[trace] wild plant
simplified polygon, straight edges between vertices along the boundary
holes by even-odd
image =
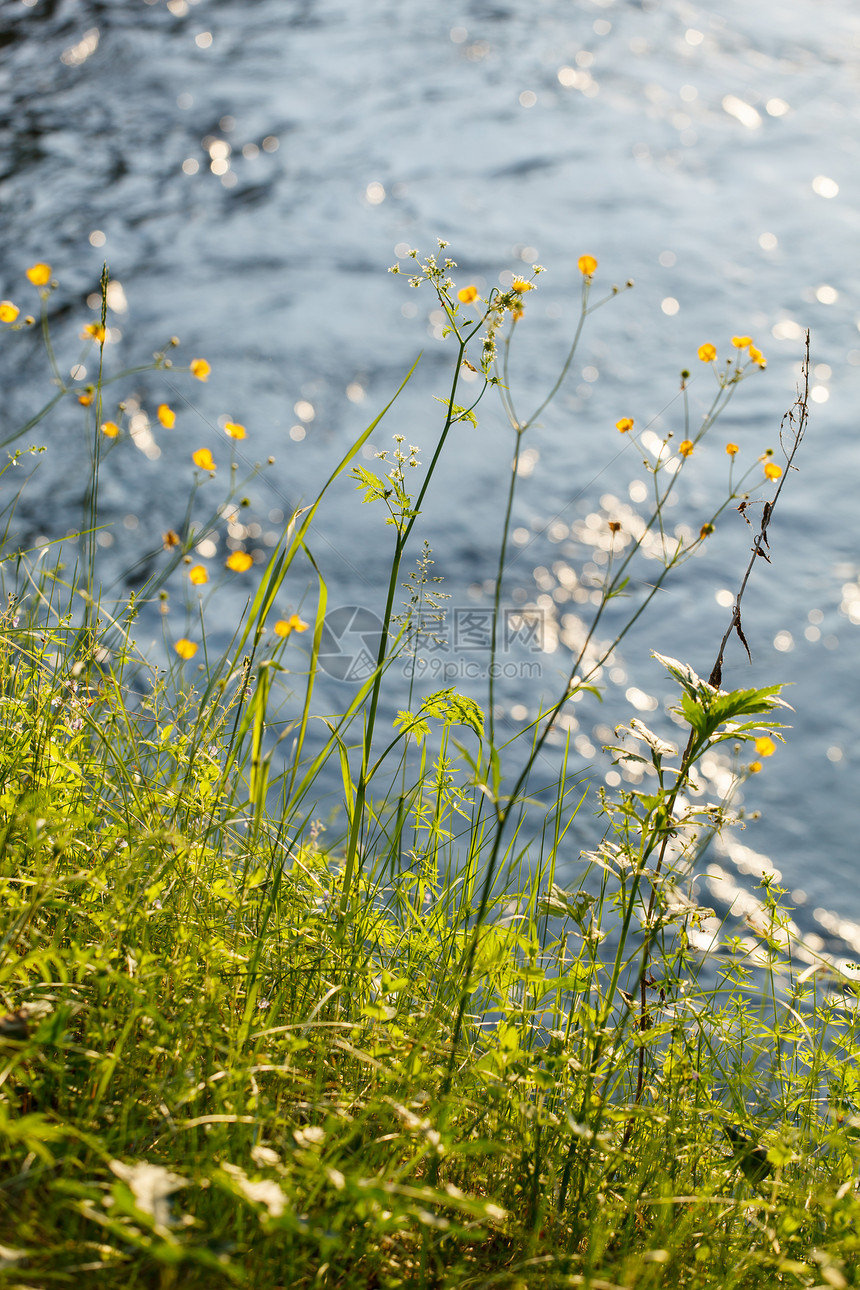
[[[697,880],[712,835],[738,817],[732,797],[777,749],[785,707],[777,686],[722,689],[729,633],[745,642],[740,608],[753,568],[763,564],[776,507],[806,430],[805,389],[779,433],[783,465],[765,449],[736,478],[737,445],[727,444],[727,483],[689,538],[667,525],[666,504],[740,386],[766,364],[750,337],[733,337],[724,361],[707,341],[696,358],[715,383],[711,403],[694,418],[688,369],[681,372],[679,426],[652,449],[625,408],[613,432],[639,444],[654,488],[649,512],[634,524],[606,515],[604,575],[591,585],[593,615],[557,694],[534,698],[535,715],[518,739],[505,740],[497,721],[492,667],[486,705],[452,687],[426,693],[420,652],[444,612],[428,546],[415,547],[416,528],[454,429],[474,422],[496,396],[510,429],[511,470],[495,578],[490,661],[496,659],[521,445],[565,382],[590,317],[633,285],[595,295],[597,260],[580,256],[581,306],[555,382],[527,415],[516,392],[514,342],[543,269],[487,293],[454,283],[455,262],[440,253],[412,259],[411,286],[435,292],[454,352],[442,419],[426,464],[400,432],[374,471],[355,461],[405,385],[335,464],[310,504],[290,517],[255,576],[236,458],[213,445],[194,448],[188,506],[132,596],[103,587],[99,480],[108,454],[146,445],[149,425],[172,433],[177,415],[165,400],[150,418],[136,382],[144,372],[177,374],[175,338],[148,363],[115,372],[108,360],[110,279],[102,275],[99,320],[84,327],[98,373],[90,386],[64,380],[49,326],[56,281],[46,263],[28,270],[40,297],[42,338],[57,390],[19,433],[29,435],[65,402],[85,409],[91,473],[79,543],[16,550],[11,512],[3,552],[8,601],[0,622],[2,891],[0,1066],[0,1280],[46,1286],[85,1272],[104,1285],[648,1286],[852,1283],[856,1220],[857,1047],[853,988],[827,958],[809,954],[767,874],[751,925],[740,928],[699,904]],[[673,573],[702,547],[730,506],[757,518],[750,561],[707,682],[686,661],[658,658],[678,693],[673,715],[687,740],[683,748],[637,718],[620,727],[610,757],[635,771],[619,791],[595,795],[571,750],[568,715]],[[392,552],[376,657],[340,713],[320,713],[315,691],[329,606],[325,571],[311,549],[321,500],[350,482],[384,517]],[[210,652],[202,597],[226,531],[228,573],[249,580],[249,607],[226,651]],[[731,785],[721,801],[705,800],[696,769],[716,749],[726,755]],[[145,659],[132,636],[140,613],[164,622],[164,654]],[[594,801],[604,836],[571,866],[580,821]],[[318,798],[338,775],[342,812],[324,820]],[[6,300],[0,318],[13,334],[37,328]],[[222,428],[231,449],[254,433],[225,415]],[[626,596],[630,610],[608,644],[599,635]],[[287,592],[309,574],[309,611]],[[381,729],[389,693],[399,696],[393,729]],[[638,562],[649,559],[651,577],[636,599]],[[229,481],[220,503],[209,500],[220,469]],[[189,376],[208,380],[210,364],[192,359]],[[181,636],[170,628],[175,601],[183,602]],[[109,420],[105,390],[124,391]],[[303,682],[291,708],[278,689]],[[394,665],[409,660],[407,694]]]

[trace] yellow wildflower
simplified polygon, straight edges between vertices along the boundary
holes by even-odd
[[[205,382],[211,372],[211,365],[204,359],[198,358],[191,361],[189,370],[194,377],[199,380]]]
[[[194,657],[198,648],[197,644],[186,638],[182,638],[175,643],[174,649],[183,660],[189,660]]]
[[[459,290],[457,294],[460,302],[464,304],[469,304],[475,301],[478,297],[478,291],[476,285],[469,285]]]
[[[678,451],[682,457],[686,458],[691,455],[694,449],[694,445],[692,441],[688,439],[686,439],[680,443]]]
[[[733,336],[731,342],[733,346],[739,349],[745,349],[752,345],[752,338],[748,336]]]
[[[764,473],[767,479],[774,481],[778,480],[782,475],[782,469],[777,463],[769,461],[764,465]]]
[[[699,347],[697,353],[699,359],[703,362],[712,362],[716,359],[717,355],[716,347],[710,343],[705,343]]]
[[[755,761],[750,764],[749,768],[749,772],[753,774],[759,773],[762,768],[761,762]]]
[[[308,629],[309,624],[303,621],[297,614],[293,614],[287,620],[278,620],[274,626],[274,631],[277,636],[284,638],[289,636],[292,631],[303,632]]]
[[[775,743],[768,736],[763,736],[755,739],[755,750],[758,755],[763,758],[769,757],[775,753],[776,749]]]
[[[225,563],[227,568],[237,572],[244,572],[251,568],[253,561],[252,557],[248,552],[236,550],[230,555]]]
[[[82,406],[87,407],[93,403],[95,396],[94,392],[91,390],[87,390],[77,396],[77,400]]]
[[[587,278],[592,276],[598,267],[598,262],[595,257],[588,255],[583,255],[578,258],[577,266],[582,275]]]
[[[512,283],[512,290],[519,293],[523,293],[535,289],[534,284],[530,281],[520,277],[515,277]]]
[[[51,266],[43,262],[38,262],[26,270],[26,276],[33,285],[40,286],[44,286],[50,281],[51,275]]]
[[[699,539],[703,541],[715,531],[715,526],[711,523],[705,523],[700,530]]]
[[[616,428],[621,434],[626,433],[632,429],[634,425],[634,419],[627,417],[625,417],[616,422]]]
[[[101,432],[108,438],[115,438],[120,434],[120,429],[118,425],[111,421],[105,421],[100,428]]]
[[[734,443],[728,443],[726,446],[726,453],[731,457],[737,454],[739,450],[739,446]]]
[[[205,567],[200,564],[192,566],[189,570],[189,579],[193,585],[205,585],[208,581],[208,573]]]
[[[761,351],[751,344],[749,348],[749,354],[751,361],[762,369],[766,368],[767,362]]]
[[[192,453],[192,460],[196,466],[204,470],[213,471],[217,468],[213,458],[211,452],[208,448],[202,448]]]
[[[167,404],[163,403],[157,407],[157,416],[159,421],[164,428],[171,429],[175,426],[176,414]]]
[[[179,536],[174,530],[171,529],[162,535],[164,549],[168,550],[172,549],[180,544],[181,540]]]
[[[100,323],[90,323],[85,326],[80,334],[80,339],[94,339],[101,344],[105,342],[106,330]]]
[[[236,440],[243,440],[248,436],[245,428],[242,424],[227,421],[224,426],[225,433],[230,437]]]
[[[11,301],[3,300],[0,303],[0,322],[7,323],[13,323],[17,318],[20,311]]]

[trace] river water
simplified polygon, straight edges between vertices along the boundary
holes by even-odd
[[[179,412],[174,431],[152,422],[108,458],[101,491],[106,563],[159,548],[159,534],[180,525],[191,478],[190,451],[204,445],[227,460],[219,417],[247,425],[239,463],[276,459],[252,485],[239,543],[263,556],[283,521],[390,396],[421,350],[419,370],[371,443],[379,451],[401,432],[428,457],[452,363],[429,293],[385,272],[413,246],[426,253],[447,238],[458,281],[487,289],[538,262],[546,268],[518,329],[512,384],[524,406],[539,401],[563,358],[579,305],[578,255],[599,259],[595,291],[632,278],[637,285],[592,318],[566,387],[529,436],[503,604],[539,606],[548,635],[515,648],[497,694],[500,728],[512,734],[562,681],[587,603],[580,576],[607,516],[642,503],[642,456],[613,429],[622,414],[660,435],[679,428],[678,370],[693,368],[692,408],[710,398],[712,375],[696,360],[697,345],[711,340],[725,357],[732,334],[752,334],[769,364],[743,385],[712,445],[689,460],[673,521],[697,527],[726,477],[725,440],[738,442],[745,461],[778,444],[779,421],[796,394],[805,327],[812,329],[812,402],[808,436],[770,531],[772,565],[756,569],[744,604],[753,668],[733,642],[723,684],[792,683],[789,740],[746,787],[746,807],[762,814],[711,860],[714,897],[772,867],[795,899],[797,923],[819,943],[860,955],[857,802],[860,595],[857,510],[860,305],[858,298],[860,13],[850,1],[703,5],[674,0],[231,0],[1,0],[3,294],[29,308],[26,265],[46,259],[61,284],[51,303],[60,366],[82,362],[77,334],[105,258],[115,279],[108,364],[144,358],[176,333],[184,360],[205,355],[214,372],[205,386],[170,373],[128,385],[145,411],[165,399]],[[452,682],[484,701],[481,656],[454,627],[485,618],[512,442],[499,406],[485,399],[477,428],[460,427],[421,519],[451,600],[441,648],[426,689]],[[684,659],[707,676],[749,548],[749,530],[732,511],[612,660],[603,708],[583,706],[573,729],[575,753],[599,783],[609,772],[594,758],[615,724],[635,714],[658,725],[669,690],[650,648]],[[330,604],[378,611],[391,533],[343,480],[322,513],[313,550],[328,579]],[[17,509],[23,536],[56,538],[78,524],[88,465],[79,409],[67,402],[35,435],[49,446]],[[36,337],[4,338],[4,436],[38,406]],[[208,626],[216,642],[228,638],[254,575],[235,576],[210,605]],[[350,682],[321,677],[322,707],[342,707]],[[285,610],[314,605],[311,583],[297,579]],[[183,631],[178,596],[172,634]],[[157,634],[157,614],[140,631]]]

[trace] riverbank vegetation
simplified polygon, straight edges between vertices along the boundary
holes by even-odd
[[[486,294],[457,275],[442,243],[437,254],[410,259],[413,289],[433,292],[446,317],[453,363],[435,441],[421,450],[397,432],[397,395],[334,466],[311,504],[287,519],[267,561],[256,564],[241,521],[238,445],[254,434],[230,414],[208,440],[188,446],[189,500],[183,523],[165,534],[134,594],[104,589],[100,483],[109,453],[146,451],[150,424],[173,430],[175,409],[140,395],[141,372],[217,382],[205,358],[181,363],[174,339],[150,363],[124,371],[112,365],[107,270],[96,314],[81,335],[93,381],[64,377],[49,326],[61,287],[45,263],[27,271],[42,317],[12,299],[0,303],[6,345],[33,344],[40,326],[54,391],[16,436],[6,473],[5,609],[0,624],[2,935],[0,942],[0,1283],[16,1286],[184,1287],[675,1287],[844,1286],[857,1284],[858,1044],[851,971],[799,949],[783,893],[766,873],[746,924],[702,906],[696,879],[712,836],[737,818],[736,794],[788,737],[779,686],[738,689],[723,659],[730,634],[745,644],[741,608],[751,569],[760,567],[807,422],[804,391],[769,445],[714,444],[720,413],[767,361],[749,336],[703,341],[684,361],[713,383],[712,399],[695,414],[684,369],[675,428],[653,448],[640,439],[654,491],[641,523],[605,515],[603,563],[588,585],[592,619],[558,694],[532,697],[534,716],[514,741],[498,730],[495,699],[414,685],[393,726],[381,716],[394,660],[419,659],[442,610],[417,539],[423,501],[452,440],[500,399],[512,465],[494,585],[494,625],[500,621],[519,460],[530,429],[563,384],[590,316],[628,288],[601,290],[595,257],[580,257],[581,308],[555,385],[528,415],[519,408],[512,346],[542,269]],[[570,742],[572,705],[599,686],[603,666],[660,588],[705,543],[718,541],[720,517],[734,506],[750,521],[752,553],[707,680],[678,659],[658,659],[677,694],[669,732],[630,719],[605,755],[625,772],[614,789],[592,789]],[[321,713],[314,696],[329,604],[324,570],[314,551],[314,518],[323,494],[356,490],[389,527],[392,556],[376,655],[340,713]],[[80,405],[91,467],[81,531],[74,540],[16,546],[13,467],[66,408]],[[710,510],[678,536],[664,511],[691,457],[707,451],[723,464]],[[247,577],[250,608],[220,655],[207,642],[204,596],[221,576]],[[162,612],[164,654],[145,659],[135,644],[136,621]],[[357,454],[386,417],[395,444],[372,471]],[[602,815],[603,839],[578,860],[577,832],[583,813]],[[698,768],[718,755],[726,769],[724,798],[709,800]],[[320,819],[318,785],[336,775],[343,792],[339,816]],[[620,408],[606,440],[640,435],[635,409]],[[421,560],[405,618],[396,603],[415,557]],[[285,685],[294,695],[285,724],[271,717]],[[229,555],[216,558],[214,536],[233,527]]]

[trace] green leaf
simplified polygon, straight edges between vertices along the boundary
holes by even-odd
[[[427,697],[422,704],[420,714],[442,720],[446,726],[463,725],[470,727],[482,739],[484,732],[484,715],[482,709],[473,699],[459,694],[452,688],[447,690],[439,691]]]
[[[420,742],[431,732],[428,722],[408,711],[404,710],[398,713],[393,725],[395,729],[400,728],[406,733],[412,734]]]
[[[456,421],[466,420],[470,422],[473,426],[477,427],[478,423],[474,414],[470,409],[466,409],[455,404],[451,404],[449,400],[434,395],[434,399],[450,409],[452,423]]]
[[[386,482],[365,468],[357,465],[351,470],[350,475],[356,482],[357,489],[365,489],[365,494],[361,501],[365,503],[386,499],[391,495],[392,489],[386,486]]]

